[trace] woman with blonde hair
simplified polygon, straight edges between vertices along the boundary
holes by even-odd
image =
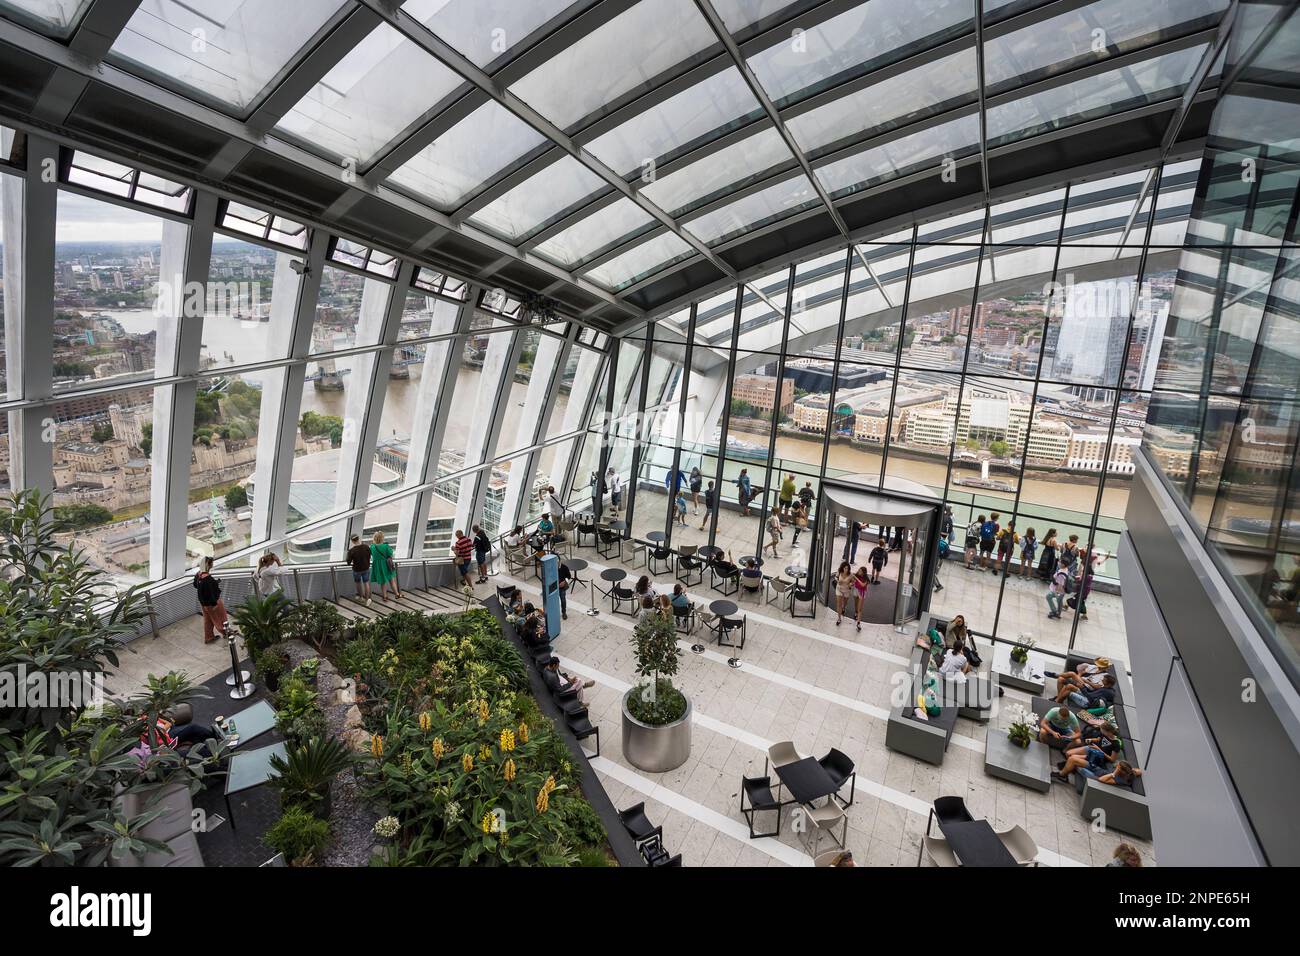
[[[387,590],[391,587],[395,600],[400,600],[402,596],[397,578],[397,573],[392,546],[385,542],[383,531],[376,531],[372,537],[371,552],[371,584],[379,587],[379,600],[384,600]]]

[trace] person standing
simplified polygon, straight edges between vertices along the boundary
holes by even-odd
[[[1043,553],[1039,560],[1037,571],[1038,576],[1046,581],[1050,581],[1057,565],[1058,544],[1057,537],[1057,529],[1050,527],[1043,541]]]
[[[871,583],[875,584],[879,583],[881,570],[887,565],[889,552],[885,540],[882,536],[869,555],[869,562],[872,568]]]
[[[835,578],[835,590],[837,617],[836,624],[840,624],[847,603],[854,595],[853,574],[849,561],[843,561],[838,569]]]
[[[1010,520],[1005,527],[998,532],[998,556],[993,569],[995,575],[1001,569],[1004,577],[1009,575],[1011,564],[1014,558],[1015,547],[1019,540],[1019,536],[1015,529],[1015,520]]]
[[[1062,608],[1066,592],[1068,576],[1068,570],[1062,566],[1057,566],[1051,577],[1045,598],[1049,608],[1048,619],[1060,619],[1062,615]]]
[[[964,544],[965,556],[965,568],[972,571],[980,540],[980,536],[986,517],[982,514],[967,527]]]
[[[478,523],[472,526],[473,532],[473,546],[479,574],[477,583],[486,583],[488,579],[488,565],[491,549],[491,542],[485,531]]]
[[[816,497],[811,480],[805,482],[805,486],[799,490],[798,495],[802,504],[805,513],[805,517],[811,519],[811,510]]]
[[[782,517],[787,517],[796,494],[796,483],[794,473],[788,473],[782,482],[779,491],[779,509]]]
[[[394,560],[394,553],[390,544],[386,544],[382,530],[373,533],[371,547],[371,582],[378,586],[381,600],[385,599],[390,585],[394,595],[394,600],[400,600],[402,596],[397,578],[397,570]]]
[[[558,592],[561,608],[561,615],[562,619],[567,620],[567,594],[572,578],[571,568],[561,559],[557,569]]]
[[[347,554],[347,561],[351,568],[357,598],[364,601],[366,606],[371,606],[370,585],[371,552],[369,547],[361,542],[360,534],[353,534],[350,540],[351,546]]]
[[[856,599],[856,628],[860,633],[863,612],[866,602],[869,583],[869,574],[866,566],[860,566],[854,574],[852,583]]]
[[[457,569],[460,575],[464,586],[472,588],[471,573],[472,564],[471,559],[474,548],[473,540],[460,529],[456,529],[452,548]]]
[[[748,473],[747,468],[742,468],[736,482],[738,490],[738,501],[741,507],[743,516],[750,517],[750,509],[749,505],[752,497],[752,483]]]
[[[203,557],[200,567],[193,580],[193,585],[198,593],[198,599],[203,620],[204,644],[210,644],[226,636],[228,617],[221,595],[220,581],[212,574],[213,560],[211,556]]]
[[[686,494],[684,489],[679,488],[677,492],[675,503],[677,521],[684,527],[687,525],[687,503]]]
[[[692,515],[698,515],[700,507],[700,497],[703,479],[700,471],[698,467],[693,467],[689,477],[689,487],[692,498]]]
[[[776,513],[772,513],[769,517],[767,525],[769,540],[768,545],[771,549],[773,559],[779,557],[778,552],[778,545],[781,539],[782,527],[780,519]]]
[[[607,484],[610,490],[611,508],[613,512],[617,515],[621,507],[623,486],[621,477],[611,465],[607,471]]]
[[[1020,572],[1022,577],[1028,578],[1032,575],[1034,558],[1038,544],[1035,529],[1031,527],[1026,531],[1021,543],[1021,565]]]
[[[700,526],[700,530],[706,530],[710,517],[714,512],[716,505],[716,494],[714,481],[709,480],[705,492],[705,511],[702,522]]]
[[[940,534],[945,537],[951,542],[954,525],[953,514],[950,506],[945,505],[941,521]]]
[[[797,500],[792,503],[790,511],[790,523],[792,523],[795,529],[792,541],[792,547],[797,546],[800,533],[807,528],[808,524],[806,511],[801,500]]]
[[[283,587],[281,582],[282,564],[278,555],[273,551],[267,551],[259,560],[254,576],[258,586],[258,590],[264,599],[275,593],[283,593]]]
[[[853,564],[856,560],[856,554],[863,525],[856,520],[852,520],[850,524],[849,534],[844,548],[843,559]]]

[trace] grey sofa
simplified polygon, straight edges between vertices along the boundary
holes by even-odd
[[[958,708],[948,705],[942,707],[940,715],[929,720],[919,720],[914,715],[917,696],[921,693],[927,668],[925,659],[929,653],[927,649],[918,646],[913,648],[909,661],[908,684],[909,693],[902,706],[893,709],[887,721],[886,746],[890,749],[936,765],[942,764],[958,713]]]
[[[124,815],[134,816],[161,808],[162,812],[142,829],[141,836],[165,843],[173,852],[152,851],[139,855],[131,854],[123,858],[109,858],[109,865],[115,867],[204,867],[193,824],[193,806],[190,791],[185,784],[175,784],[139,793],[122,794],[116,800]]]

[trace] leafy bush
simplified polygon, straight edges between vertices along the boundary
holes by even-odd
[[[287,861],[296,866],[309,865],[320,857],[331,841],[331,834],[328,822],[318,818],[302,807],[293,806],[286,808],[278,821],[269,828],[263,838],[266,845],[275,851],[284,855]]]
[[[251,593],[241,605],[230,613],[251,654],[253,654],[283,640],[289,634],[290,624],[295,606],[288,601],[281,592],[277,591],[265,597],[260,598]]]
[[[577,854],[576,866],[585,868],[602,867],[608,867],[613,865],[606,851],[597,846],[588,846],[580,849]]]
[[[288,654],[279,645],[273,645],[257,653],[252,654],[255,669],[269,689],[274,690],[278,688],[280,679],[289,666],[290,660]]]
[[[283,807],[300,806],[319,816],[327,816],[328,787],[335,776],[352,765],[352,757],[344,746],[334,738],[314,737],[302,743],[289,747],[285,756],[273,754],[269,764],[276,774],[271,783],[280,791]]]
[[[151,679],[145,693],[95,716],[85,710],[89,700],[64,699],[41,706],[0,708],[0,866],[60,865],[99,866],[113,857],[166,849],[162,843],[141,837],[139,832],[157,814],[146,797],[159,786],[182,782],[196,792],[208,762],[189,760],[162,744],[157,725],[160,715],[182,702],[205,695],[182,674]],[[94,682],[118,665],[118,651],[146,617],[137,588],[118,592],[103,573],[91,567],[82,552],[60,546],[54,537],[59,528],[47,499],[28,489],[0,500],[0,542],[6,573],[0,577],[0,671],[13,672],[24,666],[29,676],[44,674],[49,685]],[[142,813],[125,817],[116,798],[126,794],[144,795]]]
[[[277,728],[291,741],[302,742],[325,733],[325,721],[313,680],[308,678],[301,665],[282,679],[275,695]]]
[[[553,806],[569,839],[565,841],[576,846],[603,846],[607,840],[607,835],[603,824],[598,814],[585,800],[572,797],[564,797],[554,801]]]
[[[306,642],[321,653],[327,646],[337,641],[348,625],[348,621],[332,602],[322,599],[290,606],[287,619],[287,630],[290,637]]]

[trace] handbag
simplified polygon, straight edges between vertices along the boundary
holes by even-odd
[[[973,668],[978,668],[982,663],[982,658],[978,653],[976,649],[973,636],[968,633],[968,644],[964,647],[963,652],[968,661]]]

